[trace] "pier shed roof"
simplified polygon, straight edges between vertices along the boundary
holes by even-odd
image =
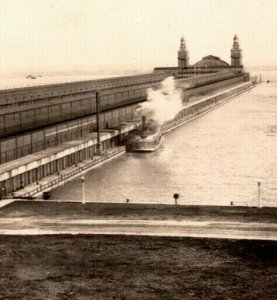
[[[211,55],[209,55],[204,57],[203,56],[202,60],[194,64],[195,67],[200,67],[215,68],[230,67],[230,65],[226,62],[220,59],[219,57]]]

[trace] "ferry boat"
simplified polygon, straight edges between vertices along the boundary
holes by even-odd
[[[130,151],[137,152],[152,152],[158,149],[161,145],[163,141],[163,135],[161,130],[158,131],[158,132],[151,134],[147,135],[137,136],[136,137],[132,142],[129,148]]]
[[[137,152],[152,152],[158,149],[161,145],[163,141],[163,133],[162,128],[157,125],[152,121],[154,120],[149,120],[147,123],[144,117],[143,118],[142,124],[141,128],[137,129],[127,145],[127,149],[128,151]]]
[[[25,77],[28,79],[36,79],[36,76],[30,74]]]

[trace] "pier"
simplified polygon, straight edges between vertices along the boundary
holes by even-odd
[[[146,88],[157,86],[167,74],[155,74],[97,80],[90,82],[84,82],[1,91],[0,96],[6,100],[1,102],[2,106],[2,138],[0,142],[1,157],[0,174],[1,198],[20,197],[31,197],[36,194],[32,190],[41,190],[50,177],[51,182],[65,170],[91,159],[98,160],[99,151],[104,154],[110,148],[122,146],[127,137],[139,124],[134,113],[138,103],[146,100]],[[177,80],[178,87],[183,90],[184,101],[189,103],[190,108],[183,110],[177,120],[190,114],[190,110],[197,110],[227,96],[228,91],[240,90],[252,84],[244,73],[238,74],[228,70],[221,73],[209,74],[203,74]],[[99,98],[99,110],[96,106],[97,93]],[[221,90],[217,96],[213,96],[216,90]],[[203,95],[207,95],[207,100],[202,101]],[[30,118],[24,118],[25,112]],[[194,97],[198,97],[199,100],[195,102]],[[19,121],[19,126],[13,125]],[[189,85],[191,88],[182,88]],[[71,108],[69,112],[65,107]],[[56,184],[51,184],[52,188]],[[104,155],[101,159],[105,159]]]
[[[0,54],[0,300],[234,300],[277,299],[277,101],[276,0],[229,1],[155,0],[62,1],[48,0],[0,0]]]
[[[174,129],[226,102],[233,97],[247,91],[257,83],[257,79],[244,70],[241,50],[237,35],[234,35],[233,41],[230,64],[213,55],[206,56],[194,64],[189,63],[189,53],[183,36],[180,41],[180,47],[178,51],[177,66],[154,68],[152,73],[114,77],[110,78],[34,86],[0,90],[0,199],[19,197],[32,197],[48,188],[53,188],[71,177],[71,173],[75,175],[103,161],[109,160],[118,150],[127,143],[128,138],[140,124],[140,118],[137,114],[138,106],[147,101],[150,101],[148,91],[161,89],[164,80],[170,76],[174,78],[174,89],[182,93],[181,100],[183,107],[163,125],[164,133]],[[28,74],[27,78],[36,78]]]

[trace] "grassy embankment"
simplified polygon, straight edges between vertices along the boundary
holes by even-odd
[[[239,207],[207,206],[162,205],[146,204],[138,204],[90,203],[82,204],[79,202],[55,202],[47,201],[43,202],[19,201],[10,204],[0,210],[0,217],[39,217],[79,219],[127,219],[150,220],[185,220],[208,221],[222,221],[245,222],[261,222],[276,223],[277,208],[271,208]]]

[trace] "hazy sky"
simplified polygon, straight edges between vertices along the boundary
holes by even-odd
[[[184,35],[190,55],[190,62],[194,63],[206,55],[211,54],[216,55],[229,62],[233,36],[237,32],[243,51],[243,63],[248,66],[277,65],[277,0],[0,0],[0,70],[48,69],[78,69],[112,65],[133,66],[147,65],[152,66],[168,66],[177,64],[176,60],[180,37]]]

